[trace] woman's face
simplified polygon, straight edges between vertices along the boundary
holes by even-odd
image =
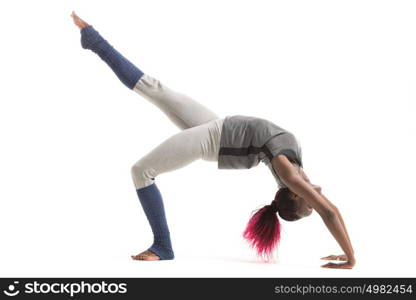
[[[289,190],[288,194],[291,199],[297,202],[297,214],[299,218],[302,218],[311,215],[313,209],[307,202],[307,201],[300,197],[296,194]],[[307,182],[320,194],[321,194],[321,187],[317,185],[312,184],[309,179],[303,171],[303,170],[298,164],[294,163],[292,163],[292,164],[295,168],[301,177]]]
[[[307,203],[308,202],[291,191],[289,191],[289,197],[293,200],[297,202],[298,206],[298,208],[297,213],[300,218],[308,216],[312,214],[313,208]],[[312,183],[313,188],[319,193],[321,193],[321,187],[316,185],[313,185]]]
[[[291,192],[290,191],[290,197],[297,202],[298,207],[297,211],[297,215],[301,218],[311,215],[313,208],[302,198]]]

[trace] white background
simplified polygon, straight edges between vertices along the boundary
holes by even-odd
[[[129,276],[270,277],[415,276],[414,212],[416,208],[414,191],[416,70],[416,3],[412,1],[174,1],[16,1],[1,1],[0,110],[1,145],[0,152],[0,276]],[[191,96],[222,116],[242,114],[265,118],[293,132],[301,141],[305,171],[313,183],[321,185],[324,193],[341,211],[351,237],[357,260],[354,270],[320,269],[320,256],[343,253],[317,213],[297,222],[282,222],[283,232],[277,260],[268,264],[259,261],[241,236],[252,210],[272,202],[277,184],[265,164],[248,170],[218,170],[215,162],[197,161],[182,169],[160,175],[156,180],[164,198],[176,259],[157,262],[132,261],[130,257],[150,247],[152,235],[136,194],[130,174],[130,166],[179,129],[154,106],[121,84],[105,63],[90,51],[81,48],[79,31],[69,18],[72,9],[91,24],[117,49],[145,72],[159,79],[168,86]]]

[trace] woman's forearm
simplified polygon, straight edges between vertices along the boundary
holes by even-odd
[[[341,214],[337,208],[336,211],[336,212],[343,227],[344,231],[346,235],[350,246],[352,250],[353,256],[354,254],[354,252],[350,238],[347,230],[343,219],[341,215]]]
[[[346,236],[348,240],[349,246],[351,247],[353,255],[354,253],[354,252],[350,238],[344,221],[339,210],[338,211],[337,207],[333,206],[334,209],[336,214],[337,214],[342,226]],[[326,197],[326,196],[321,193],[321,195],[324,199],[330,203],[331,203]]]
[[[334,214],[330,216],[322,216],[323,221],[342,249],[347,256],[349,261],[355,263],[354,252],[353,250],[347,234],[340,217],[339,216],[335,211]]]

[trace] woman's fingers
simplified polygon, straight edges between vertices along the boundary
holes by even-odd
[[[327,263],[323,265],[320,266],[324,268],[329,268],[335,263],[330,263],[332,262],[328,263]]]
[[[320,258],[323,260],[335,260],[336,255],[330,255],[328,256]]]
[[[330,263],[332,262],[328,263],[323,265],[321,265],[321,267],[326,268],[344,269],[352,269],[353,267],[350,263],[346,262],[345,263],[341,263],[337,264],[338,263]]]
[[[320,258],[323,260],[333,260],[346,261],[348,260],[345,254],[341,254],[343,255],[331,255],[324,257]]]

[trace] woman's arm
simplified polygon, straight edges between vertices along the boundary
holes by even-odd
[[[352,246],[349,235],[347,230],[343,219],[340,212],[337,207],[330,202],[326,197],[326,196],[322,194],[321,189],[321,187],[311,183],[310,179],[308,177],[303,170],[304,169],[299,168],[299,173],[304,180],[310,184],[313,188],[317,190],[320,195],[330,204],[337,214],[340,220],[344,230],[346,234],[351,248],[352,248]],[[329,257],[334,257],[334,255],[331,255],[327,257],[323,259],[325,259]],[[338,256],[341,257],[342,255]],[[354,250],[353,253],[354,255]]]
[[[343,219],[340,212],[336,206],[333,206],[334,209],[338,216],[340,220],[346,235],[351,248],[353,250],[350,238],[347,230]],[[330,202],[321,192],[321,195],[324,199],[330,203]],[[354,249],[353,251],[352,250],[354,256]]]
[[[298,172],[284,155],[278,155],[273,160],[273,166],[281,179],[287,186],[290,190],[307,201],[309,205],[313,207],[321,217],[328,229],[334,237],[348,258],[348,262],[341,264],[332,264],[331,267],[338,268],[352,268],[355,264],[354,253],[341,220],[337,213],[337,208],[313,188],[310,183],[304,180]]]

